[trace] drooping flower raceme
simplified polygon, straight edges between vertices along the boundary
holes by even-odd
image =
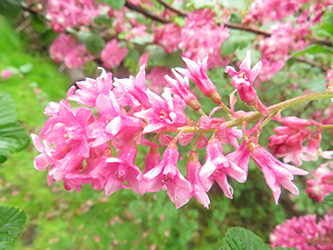
[[[35,159],[35,169],[43,170],[49,167],[48,183],[63,181],[65,189],[80,191],[82,185],[91,184],[93,189],[103,190],[108,196],[120,189],[130,189],[139,194],[164,190],[178,209],[194,197],[207,209],[210,203],[207,193],[216,180],[227,198],[233,198],[233,190],[227,179],[231,177],[239,182],[245,182],[247,178],[249,160],[250,156],[261,169],[277,204],[281,191],[280,185],[297,195],[298,190],[293,181],[295,175],[306,175],[306,171],[281,162],[259,144],[258,139],[260,132],[259,126],[263,118],[247,132],[243,127],[243,132],[231,124],[247,115],[243,110],[240,116],[234,116],[231,123],[221,117],[213,117],[216,111],[223,108],[228,111],[216,87],[206,74],[208,56],[202,61],[195,62],[188,58],[184,58],[187,69],[177,69],[183,76],[172,70],[175,78],[165,77],[171,88],[165,87],[161,96],[147,89],[145,68],[143,64],[137,75],[119,79],[102,69],[101,75],[95,79],[88,78],[77,83],[79,89],[74,92],[75,86],[69,89],[66,99],[58,103],[51,103],[44,111],[49,117],[39,136],[32,135],[34,145],[40,153]],[[245,101],[261,111],[259,116],[266,116],[265,107],[260,104],[252,84],[260,68],[260,63],[251,69],[248,55],[237,72],[229,67],[227,71],[232,75],[232,83]],[[189,79],[193,81],[205,95],[209,97],[218,106],[212,109],[209,116],[205,115],[198,100],[191,90]],[[184,146],[194,140],[185,172],[178,161],[179,157],[178,144]],[[323,129],[318,129],[310,138],[306,153],[319,152],[320,134]],[[302,129],[309,125],[318,125],[319,123],[282,118],[283,125],[288,127],[286,134],[291,138],[290,132],[295,124],[302,124]],[[144,163],[135,161],[139,147],[150,147]],[[196,121],[190,119],[185,112],[186,104],[203,115]],[[195,148],[206,148],[207,159],[199,159]],[[222,145],[230,144],[236,149],[225,156]],[[82,106],[73,109],[67,100],[73,101]],[[275,140],[276,145],[286,137],[280,133]],[[232,107],[232,115],[237,114]],[[246,88],[252,91],[247,95]],[[212,132],[211,139],[207,137]]]

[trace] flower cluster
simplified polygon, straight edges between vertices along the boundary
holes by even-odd
[[[332,214],[327,214],[317,222],[316,215],[309,215],[297,218],[295,217],[276,227],[270,236],[271,245],[273,249],[278,246],[285,247],[296,248],[300,250],[328,250],[332,248],[333,242],[332,238],[333,230],[333,218]]]
[[[119,47],[118,43],[116,39],[113,39],[113,40],[107,43],[105,48],[101,53],[101,59],[104,64],[104,67],[109,69],[110,68],[117,66],[125,59],[128,53],[128,49],[124,47]]]
[[[84,45],[80,45],[75,42],[70,35],[67,35],[63,33],[62,32],[52,44],[49,49],[50,55],[54,62],[59,63],[65,62],[66,67],[70,68],[74,68],[79,66],[85,64],[89,57],[91,57],[88,53],[86,48]]]
[[[273,129],[276,134],[269,137],[270,142],[268,146],[272,153],[279,157],[284,157],[284,161],[287,162],[293,161],[296,165],[300,166],[302,164],[302,160],[308,161],[313,160],[317,160],[317,157],[320,156],[327,159],[332,159],[333,151],[324,151],[324,152],[320,149],[321,135],[322,131],[321,126],[323,124],[311,120],[307,120],[295,117],[285,117],[280,120],[284,126],[280,126]],[[304,146],[304,142],[308,140],[307,146]]]
[[[223,108],[237,117],[238,112],[231,111],[225,106],[215,86],[206,74],[208,57],[201,61],[195,62],[188,58],[183,58],[188,69],[178,68],[172,70],[174,78],[166,75],[165,79],[171,88],[165,87],[161,96],[147,89],[144,64],[136,76],[122,79],[113,78],[111,73],[102,72],[97,79],[88,79],[77,83],[78,91],[73,87],[67,92],[67,98],[59,103],[51,103],[44,111],[49,117],[39,136],[32,135],[34,145],[41,154],[35,158],[35,169],[42,170],[49,166],[48,179],[49,184],[63,180],[66,189],[80,191],[81,184],[91,184],[93,189],[105,191],[107,196],[120,189],[130,189],[140,194],[165,190],[178,209],[194,197],[207,208],[210,202],[207,192],[216,181],[228,198],[233,198],[233,190],[228,179],[232,178],[240,182],[245,182],[247,178],[249,158],[253,159],[261,169],[268,185],[273,192],[274,200],[278,203],[282,186],[294,194],[299,192],[293,181],[295,175],[307,175],[306,171],[281,162],[258,143],[261,127],[259,126],[262,119],[254,126],[247,131],[247,124],[243,123],[243,132],[234,126],[228,126],[225,118],[213,118],[212,116],[216,110]],[[259,110],[264,117],[268,110],[259,100],[254,89],[246,94],[245,88],[251,89],[253,81],[258,73],[261,63],[250,69],[249,53],[240,66],[240,73],[228,66],[228,71],[232,77],[232,84],[239,92],[240,99]],[[191,90],[189,84],[190,78],[203,93],[218,106],[214,108],[209,116],[205,115],[198,100]],[[189,155],[186,178],[179,169],[177,163],[179,158],[178,143],[184,147],[194,139],[197,130],[198,132]],[[140,168],[135,161],[139,145],[149,147],[144,169]],[[190,119],[184,111],[186,105],[203,115],[197,122]],[[207,158],[202,166],[197,156],[196,147],[201,148],[206,147]],[[237,148],[234,152],[224,155],[222,144],[230,144]],[[74,101],[81,106],[71,109],[68,99]],[[206,135],[213,131],[214,132],[209,140]],[[161,157],[160,152],[167,145]],[[239,146],[238,138],[243,138]]]
[[[57,32],[62,32],[64,29],[76,26],[91,24],[92,22],[92,18],[98,16],[100,12],[101,5],[96,3],[94,0],[47,0],[48,4],[47,15],[51,22],[53,29]]]
[[[187,58],[197,61],[198,59],[202,60],[207,54],[209,55],[208,68],[218,67],[222,65],[221,54],[216,51],[219,51],[222,44],[229,36],[229,30],[222,25],[218,25],[214,20],[216,16],[212,9],[202,9],[189,14],[186,18],[184,27],[179,27],[176,23],[166,24],[157,28],[154,38],[154,43],[158,44],[163,47],[166,52],[169,53],[178,49],[182,50],[182,55]]]
[[[326,163],[321,165],[318,169],[314,170],[311,174],[312,179],[310,179],[305,183],[309,186],[306,190],[306,191],[312,199],[316,199],[319,203],[323,200],[325,196],[331,193],[333,193],[333,162],[328,162]]]

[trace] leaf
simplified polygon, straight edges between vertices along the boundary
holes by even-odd
[[[0,92],[0,125],[6,124],[9,123],[16,122],[16,107],[13,99],[12,99],[10,95],[2,92]]]
[[[150,55],[148,61],[150,66],[159,66],[178,67],[183,67],[184,63],[182,62],[181,55],[181,50],[178,50],[174,52],[166,54],[163,49],[159,47],[153,46],[149,46]]]
[[[332,193],[328,195],[324,198],[323,202],[326,203],[331,207],[333,207],[333,193]]]
[[[24,224],[26,220],[26,216],[24,212],[14,207],[4,205],[0,204],[0,249],[8,249],[13,246],[14,242],[21,232]]]
[[[326,54],[333,54],[333,50],[331,48],[327,48],[320,45],[309,45],[306,49],[302,51],[298,51],[292,54],[296,57],[303,56],[301,55],[308,54],[317,54],[321,53]]]
[[[29,145],[30,140],[24,129],[21,126],[16,120],[16,107],[14,102],[12,98],[8,94],[4,93],[0,93],[0,163],[2,163],[7,159],[6,156],[8,153],[17,152],[23,149]]]
[[[0,15],[11,18],[15,18],[20,12],[22,7],[19,0],[0,0]]]
[[[81,31],[77,32],[77,34],[79,38],[86,46],[89,51],[94,54],[98,54],[104,49],[106,45],[105,42],[102,37],[101,37],[97,34],[93,32]]]
[[[111,8],[119,11],[120,10],[125,6],[126,0],[97,0],[97,2],[101,2],[105,3],[111,7]]]
[[[234,227],[229,229],[223,239],[223,241],[221,249],[224,250],[259,250],[257,249],[264,250],[270,250],[270,247],[266,244],[256,235],[250,231],[240,227]]]
[[[30,140],[24,129],[22,128],[20,124],[16,122],[17,123],[7,123],[9,124],[0,125],[0,155],[3,156],[9,153],[17,152],[22,150],[29,145]]]

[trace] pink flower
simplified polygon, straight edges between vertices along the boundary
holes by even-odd
[[[239,148],[235,151],[226,155],[226,158],[230,161],[232,162],[242,169],[246,174],[247,177],[248,171],[249,161],[250,153],[247,147],[246,141],[244,140],[243,139],[242,143]]]
[[[175,94],[179,95],[185,102],[188,105],[195,110],[199,110],[201,108],[200,104],[197,99],[190,90],[189,87],[189,82],[188,77],[183,78],[173,69],[172,68],[172,72],[176,78],[177,79],[173,79],[167,75],[165,77],[166,80],[172,88],[172,93]]]
[[[155,32],[154,39],[154,44],[158,44],[162,46],[165,51],[165,52],[170,53],[177,50],[178,49],[181,37],[181,29],[176,23],[173,23],[169,24],[165,24],[157,28]]]
[[[186,65],[188,69],[176,68],[176,70],[189,78],[195,83],[205,96],[206,96],[211,99],[214,103],[219,104],[222,102],[222,99],[218,93],[216,87],[208,77],[206,73],[207,69],[207,65],[208,55],[202,60],[202,63],[199,59],[197,63],[188,58],[182,57],[182,58]]]
[[[321,152],[320,149],[321,135],[322,129],[313,130],[312,128],[307,129],[306,127],[311,126],[316,126],[320,127],[321,123],[318,123],[312,120],[307,120],[295,117],[285,117],[280,120],[284,126],[280,126],[273,129],[277,134],[269,137],[270,142],[268,146],[272,153],[278,157],[284,157],[284,162],[288,162],[292,161],[298,166],[302,164],[302,160],[308,161],[312,160],[316,160],[319,154],[325,158],[329,157],[328,152]],[[303,145],[307,139],[308,143],[307,147],[303,146]]]
[[[218,25],[215,21],[216,16],[214,12],[211,8],[204,8],[191,13],[186,17],[185,21],[185,25],[181,29],[181,41],[178,47],[183,50],[182,56],[190,59],[194,61],[203,60],[208,54],[209,58],[207,62],[207,66],[209,69],[220,66],[224,63],[221,58],[220,49],[224,41],[228,38],[229,34],[229,29],[224,27],[223,25]]]
[[[169,89],[165,89],[165,91],[162,95],[163,99],[157,95],[152,92],[148,92],[149,101],[152,105],[152,107],[146,110],[138,112],[133,115],[147,121],[149,123],[144,127],[143,133],[157,132],[166,129],[173,130],[179,127],[184,126],[187,122],[187,118],[184,112],[185,104],[180,98],[180,97],[176,95],[172,97]]]
[[[86,105],[92,107],[96,107],[96,101],[100,94],[108,95],[112,88],[113,83],[112,78],[112,73],[106,73],[106,71],[102,68],[98,68],[102,70],[102,72],[100,76],[95,79],[87,78],[85,79],[87,80],[77,82],[77,86],[80,88],[75,91],[75,95],[71,95],[68,99],[75,101],[79,104]]]
[[[145,75],[145,71],[144,66],[141,66],[140,70],[136,77],[135,78],[131,76],[129,77],[131,78],[120,79],[116,79],[114,83],[114,84],[117,88],[117,90],[121,89],[125,99],[131,98],[135,98],[140,105],[147,109],[151,107],[152,106],[149,100],[147,93],[146,80]]]
[[[113,40],[107,43],[105,48],[101,53],[101,59],[104,64],[104,67],[107,68],[111,68],[119,65],[126,57],[128,53],[128,49],[127,48],[118,46],[118,43],[116,39],[113,39]]]
[[[176,205],[176,209],[177,208],[181,207],[189,201],[191,197],[192,190],[190,182],[186,180],[180,172],[177,167],[177,162],[179,157],[179,153],[175,144],[171,143],[164,152],[161,162],[155,167],[149,171],[144,175],[144,179],[148,181],[145,190],[148,192],[153,192],[160,191],[162,188],[167,190],[167,193],[172,202]]]
[[[329,162],[322,164],[319,168],[311,172],[311,176],[314,177],[306,181],[306,183],[308,187],[306,191],[312,199],[316,199],[319,203],[320,202],[324,199],[324,197],[333,192],[333,162]]]
[[[89,140],[86,134],[87,126],[95,120],[90,110],[86,108],[78,108],[72,111],[64,104],[60,102],[59,111],[47,120],[41,132],[40,137],[32,134],[33,141],[36,148],[41,154],[35,158],[34,164],[36,169],[41,170],[45,169],[50,164],[49,175],[49,184],[53,180],[58,181],[62,180],[67,174],[79,171],[83,168],[82,163],[84,159],[89,157],[90,153],[90,149],[88,145]],[[44,146],[40,141],[40,139],[44,140]]]
[[[88,127],[87,133],[89,137],[95,139],[91,146],[96,147],[112,139],[117,137],[126,136],[121,138],[124,139],[123,144],[126,144],[133,139],[142,128],[141,119],[125,114],[119,105],[112,91],[110,91],[108,96],[103,94],[100,94],[96,101],[96,107],[100,114],[99,118],[93,123]]]
[[[297,195],[299,192],[298,188],[293,184],[292,180],[294,179],[294,175],[307,175],[308,172],[288,164],[283,163],[278,160],[264,148],[256,143],[251,141],[247,143],[247,145],[249,150],[252,158],[260,168],[262,171],[266,180],[267,185],[269,186],[273,193],[273,197],[277,205],[281,193],[281,189],[280,184],[287,189],[292,193]]]
[[[13,72],[10,70],[5,69],[1,71],[1,76],[3,79],[7,79],[13,75]]]
[[[100,8],[104,5],[98,5],[92,0],[79,0],[81,1],[73,0],[48,0],[48,4],[47,15],[51,21],[51,25],[56,32],[62,32],[64,29],[75,26],[82,26],[87,25],[92,23],[92,19],[100,14]]]
[[[140,194],[144,193],[140,190],[139,183],[142,178],[142,174],[139,168],[134,165],[135,158],[137,153],[137,149],[136,145],[128,145],[123,148],[118,157],[111,157],[106,159],[104,163],[97,166],[90,174],[93,178],[97,178],[102,180],[102,187],[108,197],[110,195],[119,189],[124,188],[130,188],[134,191]],[[127,182],[128,186],[124,184],[125,180]]]
[[[76,44],[76,42],[72,39],[70,35],[66,35],[62,32],[52,44],[49,51],[51,58],[55,61],[53,62],[59,63],[64,62],[67,68],[72,68],[78,67],[86,63],[88,59],[88,53],[85,46],[83,45]]]
[[[145,169],[144,174],[146,173],[157,166],[159,164],[160,160],[160,154],[158,150],[158,147],[150,147],[150,149],[147,155],[146,154]]]
[[[263,106],[257,95],[256,91],[252,85],[255,79],[258,75],[260,71],[262,65],[261,61],[256,64],[252,69],[251,66],[251,54],[249,49],[245,58],[240,65],[240,70],[238,73],[233,67],[229,66],[225,67],[225,72],[229,74],[232,78],[232,85],[237,89],[240,98],[246,105],[250,106],[254,106],[264,113],[267,113],[267,108]]]
[[[226,158],[223,154],[223,149],[221,144],[215,139],[208,143],[206,150],[207,154],[206,162],[203,166],[200,172],[200,176],[202,184],[206,191],[210,189],[214,182],[215,179],[226,196],[231,199],[233,198],[233,188],[229,184],[227,178],[227,174],[239,182],[245,182],[246,178],[246,172],[235,164]]]
[[[153,92],[158,94],[162,93],[164,87],[168,86],[168,82],[167,81],[164,77],[168,75],[169,76],[171,76],[171,72],[169,68],[165,67],[156,66],[147,74],[147,78],[149,82],[149,90]]]
[[[201,170],[201,165],[198,159],[197,153],[193,150],[189,152],[189,160],[187,166],[187,178],[190,183],[191,183],[192,189],[192,196],[196,198],[200,203],[204,205],[204,207],[208,209],[210,202],[209,198],[202,184],[200,179],[199,174]]]
[[[332,249],[333,243],[332,237],[333,229],[333,217],[331,214],[327,214],[321,219],[317,219],[315,215],[310,215],[302,216],[298,218],[294,217],[280,225],[276,226],[276,227],[270,236],[270,240],[272,248],[273,249],[278,246],[292,248],[296,248],[300,250],[327,250]]]

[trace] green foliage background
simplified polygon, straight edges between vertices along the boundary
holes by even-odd
[[[153,245],[160,249],[219,249],[223,243],[222,238],[230,226],[241,226],[251,230],[268,242],[269,234],[276,225],[295,215],[299,215],[317,212],[320,216],[328,209],[328,205],[315,203],[303,192],[296,198],[290,198],[286,192],[282,194],[280,205],[276,206],[262,175],[257,166],[251,162],[248,181],[243,184],[231,181],[234,191],[234,199],[230,200],[224,196],[219,187],[214,186],[209,193],[211,200],[210,210],[206,210],[194,198],[185,206],[178,210],[170,201],[165,192],[141,196],[129,190],[121,190],[106,199],[104,193],[91,190],[89,186],[83,187],[81,193],[69,192],[64,189],[61,183],[55,183],[49,188],[46,181],[47,171],[41,172],[34,169],[33,160],[37,153],[30,144],[27,149],[10,157],[0,168],[0,202],[22,208],[27,216],[27,222],[20,237],[16,243],[14,249],[36,250],[43,249],[150,249]],[[17,106],[19,123],[30,133],[38,133],[47,118],[43,113],[45,106],[51,101],[57,102],[65,97],[67,89],[72,84],[65,74],[58,71],[58,67],[45,55],[30,51],[28,43],[23,36],[16,32],[6,19],[0,19],[0,70],[7,68],[15,73],[13,77],[0,81],[0,90],[9,93],[13,98]],[[271,90],[260,97],[264,103],[271,104],[278,102],[281,96],[293,97],[300,94],[305,89],[320,88],[319,81],[323,84],[324,74],[318,70],[301,63],[289,64],[286,69],[306,76],[311,80],[306,84],[302,78],[290,79],[282,73],[276,76],[270,86],[264,86]],[[226,101],[232,89],[229,83],[230,79],[224,77],[223,69],[213,70],[208,73]],[[228,41],[221,50],[233,48],[241,59],[248,44],[254,37],[244,35],[244,41]],[[138,167],[143,167],[146,149],[140,148],[137,161]],[[264,144],[275,124],[271,123],[265,127],[262,139]],[[180,162],[181,171],[185,169],[188,150],[185,146],[181,153],[185,157]],[[179,59],[174,54],[175,61],[168,57],[164,58],[163,64],[179,65]],[[207,113],[214,106],[201,95],[201,101]],[[305,169],[311,170],[319,166],[320,161],[304,164]],[[285,87],[295,81],[300,84],[300,88],[294,91]],[[310,104],[312,109],[322,109],[328,102]],[[297,178],[296,183],[301,190],[304,185],[305,178]],[[162,56],[155,51],[156,56],[151,57],[150,64],[157,65],[156,57]],[[128,58],[126,63],[134,69],[136,65]],[[205,150],[199,152],[199,156],[204,160]],[[138,56],[133,47],[133,62]],[[299,110],[289,110],[286,115],[303,109],[298,106]],[[327,142],[323,148],[332,147],[331,142]],[[83,35],[89,44],[91,36]],[[226,152],[232,148],[225,147]],[[91,69],[92,77],[95,71]],[[304,116],[310,115],[305,112]]]

